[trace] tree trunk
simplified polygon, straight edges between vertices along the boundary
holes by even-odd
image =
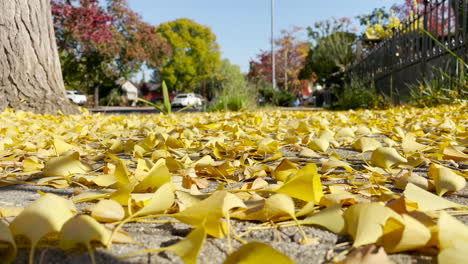
[[[0,7],[0,110],[11,108],[18,110],[32,111],[40,113],[55,113],[59,110],[65,114],[78,113],[77,108],[70,103],[66,96],[56,44],[51,15],[50,0],[0,0]]]

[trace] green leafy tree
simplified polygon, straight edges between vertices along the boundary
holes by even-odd
[[[351,64],[355,58],[354,44],[356,39],[356,34],[350,30],[351,21],[345,18],[324,21],[315,24],[313,28],[309,27],[308,30],[312,45],[307,57],[304,67],[299,74],[299,78],[304,79],[309,79],[313,76],[316,76],[317,82],[328,88],[333,88],[337,96],[342,92],[344,81],[344,72],[347,66]]]
[[[165,80],[170,91],[183,92],[193,91],[201,84],[204,86],[201,93],[206,94],[206,80],[210,79],[218,70],[220,66],[220,55],[219,46],[216,41],[216,37],[208,27],[199,24],[189,19],[184,18],[161,24],[158,28],[157,31],[168,43],[172,49],[172,56],[166,56],[163,61],[163,65],[159,70],[161,79]]]
[[[253,108],[256,104],[257,93],[255,86],[247,84],[244,74],[242,74],[239,66],[231,64],[227,58],[221,61],[221,66],[215,80],[215,85],[214,89],[215,98],[212,110],[221,110],[228,111],[226,110],[236,111],[248,108]]]

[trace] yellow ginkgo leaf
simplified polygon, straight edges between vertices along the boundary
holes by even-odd
[[[452,202],[422,189],[411,183],[408,183],[404,192],[403,193],[407,199],[417,203],[420,210],[425,211],[431,211],[444,209],[451,208],[457,208],[468,207],[463,205]]]
[[[406,155],[410,155],[414,153],[420,152],[425,150],[428,149],[428,146],[418,143],[414,134],[412,133],[408,133],[403,139],[401,146],[402,146],[403,151]]]
[[[242,246],[236,251],[228,256],[223,263],[226,264],[256,264],[260,263],[279,264],[292,264],[294,263],[291,259],[280,252],[272,248],[268,245],[263,243],[257,242],[251,242]]]
[[[208,155],[207,155],[196,161],[193,165],[197,168],[204,168],[213,165],[214,161],[212,157]]]
[[[16,258],[17,250],[16,244],[14,239],[7,225],[2,221],[0,221],[0,263],[11,263]]]
[[[13,207],[0,207],[0,218],[12,217],[16,217],[18,215],[24,210],[23,208]]]
[[[96,205],[92,207],[91,212],[91,216],[95,219],[100,222],[114,222],[122,220],[125,216],[125,213],[123,208],[122,205],[117,202],[113,200],[104,199],[99,201]]]
[[[434,180],[434,182],[437,194],[440,196],[444,195],[447,192],[455,192],[461,190],[465,187],[466,183],[465,178],[459,175],[452,170],[446,167],[439,165],[435,164],[431,164],[428,170],[428,176]]]
[[[423,248],[429,241],[431,237],[431,232],[425,225],[414,218],[404,213],[401,218],[397,219],[390,217],[383,226],[383,235],[379,241],[379,242],[385,249],[386,253],[393,253]]]
[[[279,181],[281,181],[286,182],[291,175],[295,174],[298,170],[298,166],[287,159],[285,159],[281,161],[281,162],[275,169],[275,170],[271,172],[273,178]]]
[[[468,244],[468,226],[464,224],[452,216],[445,212],[441,212],[438,223],[438,231],[439,245],[442,250],[454,247],[456,241],[462,241]],[[465,252],[466,255],[468,252]]]
[[[186,264],[197,264],[196,260],[199,252],[203,245],[203,243],[206,238],[206,233],[205,229],[203,225],[197,227],[191,232],[183,239],[175,244],[168,247],[159,248],[153,249],[149,249],[133,252],[129,254],[119,257],[122,258],[126,258],[142,254],[146,254],[151,253],[163,251],[169,251],[174,253],[180,257]]]
[[[338,168],[340,167],[345,169],[346,171],[351,172],[353,170],[350,164],[347,162],[340,160],[337,159],[333,157],[328,160],[322,163],[321,172],[323,173],[328,171],[332,169]]]
[[[54,137],[53,141],[53,145],[55,149],[57,157],[68,151],[72,149],[77,148],[76,146],[66,143],[65,141],[58,137]]]
[[[354,194],[348,192],[342,191],[343,192],[327,194],[322,197],[319,204],[326,207],[330,207],[334,205],[352,205],[358,203],[358,199],[357,196],[353,195]]]
[[[453,145],[447,143],[443,145],[443,146],[442,154],[444,155],[444,159],[451,159],[457,161],[467,161],[468,159],[468,154],[466,154],[454,147]]]
[[[464,224],[448,214],[442,211],[438,223],[438,230],[439,246],[441,250],[438,256],[438,263],[449,264],[453,264],[464,263],[468,257],[468,226]]]
[[[69,219],[63,226],[60,233],[60,238],[59,247],[64,250],[69,250],[78,248],[84,246],[89,250],[91,249],[91,242],[98,242],[107,247],[107,243],[109,239],[110,233],[104,226],[99,223],[93,218],[87,215],[78,215]]]
[[[101,174],[92,180],[97,186],[104,187],[108,187],[116,183],[117,181],[114,176],[115,175],[109,174]]]
[[[366,126],[359,126],[355,132],[356,135],[361,136],[366,136],[372,134],[372,131]]]
[[[373,151],[378,148],[382,147],[381,143],[375,139],[374,138],[362,137],[354,142],[352,145],[353,149],[354,149],[361,152]]]
[[[191,232],[182,240],[175,244],[171,246],[162,249],[164,250],[172,252],[179,256],[184,262],[186,264],[197,264],[196,260],[199,252],[203,245],[203,243],[206,237],[206,232],[204,226],[197,227]]]
[[[301,157],[309,158],[320,157],[320,155],[316,153],[316,152],[309,148],[305,147],[303,147],[299,153],[298,156]]]
[[[109,195],[109,198],[121,204],[122,205],[127,206],[135,185],[136,185],[136,182],[133,182],[123,186],[119,186],[119,187],[116,191]]]
[[[38,171],[45,167],[44,166],[42,162],[36,156],[32,156],[23,160],[23,171],[25,172],[29,172]]]
[[[270,154],[272,154],[278,151],[279,143],[271,138],[265,138],[259,142],[258,146],[257,153],[261,155]]]
[[[336,133],[334,137],[337,139],[342,138],[351,137],[349,138],[354,138],[355,136],[354,130],[349,127],[343,127],[345,128],[340,128]]]
[[[146,177],[138,184],[134,187],[134,192],[151,192],[158,188],[164,184],[171,181],[171,175],[167,166],[164,159],[161,159],[156,162],[148,173]]]
[[[427,178],[424,177],[410,171],[410,172],[405,173],[395,179],[394,187],[401,190],[405,190],[406,187],[408,183],[411,183],[417,186],[426,190],[429,190],[430,187],[434,188]]]
[[[109,197],[112,194],[108,191],[110,190],[98,190],[96,191],[86,191],[81,193],[77,195],[72,197],[71,200],[75,203],[88,202],[105,198]]]
[[[285,194],[274,194],[266,199],[257,201],[249,204],[248,210],[238,212],[232,215],[233,219],[234,218],[245,220],[252,220],[265,222],[266,221],[275,221],[289,219],[295,219],[294,208],[294,202],[292,198]]]
[[[83,174],[91,170],[90,167],[80,162],[79,157],[79,153],[75,152],[67,156],[63,156],[50,159],[45,165],[43,171],[43,175],[47,177],[49,176],[52,177],[56,176],[59,177],[66,177],[75,174]]]
[[[217,191],[207,198],[197,203],[181,212],[171,215],[175,218],[182,222],[195,226],[205,225],[207,233],[217,238],[224,237],[227,231],[225,223],[220,219],[228,216],[229,211],[234,208],[246,208],[245,204],[236,196],[226,191]]]
[[[121,184],[125,185],[130,183],[130,175],[127,168],[125,164],[122,160],[118,159],[117,162],[116,167],[114,173],[114,178]]]
[[[320,177],[318,174],[316,164],[310,163],[302,168],[289,180],[278,189],[274,192],[286,194],[294,198],[300,199],[309,202],[313,201],[318,204],[323,195],[322,184],[321,186]]]
[[[466,249],[468,248],[468,242],[457,240],[458,241],[454,242],[454,246],[443,250],[438,254],[437,259],[437,263],[440,264],[458,264],[466,262],[468,258],[468,254]]]
[[[400,215],[391,209],[377,202],[371,203],[361,203],[353,205],[346,210],[343,214],[343,216],[346,222],[347,231],[354,239],[353,247],[358,247],[362,245],[374,243],[380,238],[383,233],[382,227],[386,222],[388,218],[392,217],[396,219],[401,219]]]
[[[34,255],[34,250],[37,243],[40,239],[49,234],[59,233],[64,223],[70,219],[73,215],[72,210],[74,210],[69,201],[56,195],[51,194],[47,194],[34,201],[27,207],[11,222],[9,227],[13,235],[16,236],[21,235],[27,237],[31,242],[30,261]]]
[[[145,206],[135,213],[132,217],[142,216],[147,215],[153,214],[160,213],[170,208],[174,204],[175,196],[174,191],[174,186],[170,183],[166,183],[156,190],[156,191],[149,202],[146,203]]]
[[[299,221],[299,223],[307,225],[317,225],[325,228],[335,233],[343,235],[346,234],[346,224],[344,219],[342,215],[343,213],[340,205],[334,205],[324,209],[317,213],[312,214],[308,216],[304,219]]]
[[[294,213],[295,207],[292,198],[287,195],[283,194],[274,194],[265,200],[262,210],[246,215],[245,219],[249,220],[266,221],[274,221],[280,219],[285,219],[285,217],[290,218],[295,218],[295,211]]]
[[[119,153],[123,151],[124,149],[124,147],[121,140],[119,138],[115,138],[117,139],[113,140],[111,147],[108,149],[113,153]]]
[[[330,145],[330,141],[328,139],[324,138],[315,138],[310,141],[308,145],[309,148],[315,151],[326,152]]]
[[[385,169],[389,169],[395,165],[402,163],[406,163],[407,159],[401,156],[394,148],[386,147],[380,147],[382,148],[378,148],[372,152],[371,159],[372,164],[374,165]]]

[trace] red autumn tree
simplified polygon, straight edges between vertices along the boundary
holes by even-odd
[[[65,84],[67,88],[80,90],[88,93],[94,90],[95,100],[100,95],[105,96],[116,87],[116,80],[121,78],[128,79],[141,68],[144,63],[153,67],[159,64],[163,55],[168,56],[170,53],[170,49],[165,40],[161,39],[156,33],[155,27],[143,21],[139,15],[130,9],[126,0],[107,0],[105,4],[98,0],[51,0],[55,28]]]
[[[308,81],[299,80],[298,75],[304,64],[310,45],[308,42],[301,41],[298,36],[304,29],[300,27],[295,27],[290,30],[281,30],[281,36],[275,41],[277,48],[275,58],[276,67],[275,68],[276,79],[278,86],[284,90],[292,91],[296,93],[300,93]],[[271,52],[267,51],[261,51],[255,60],[250,60],[250,67],[248,75],[249,80],[256,82],[263,80],[266,81],[271,81],[271,74],[272,70],[271,59]]]

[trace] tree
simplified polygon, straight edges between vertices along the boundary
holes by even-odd
[[[368,24],[368,23],[372,26],[378,23],[381,23],[383,27],[387,26],[388,25],[388,21],[390,17],[390,13],[388,13],[384,6],[379,8],[374,8],[372,12],[368,14],[363,14],[356,17],[359,21],[359,25],[364,26]]]
[[[172,56],[165,56],[162,67],[159,70],[161,77],[167,83],[169,90],[178,92],[187,91],[193,91],[201,83],[212,77],[216,73],[220,66],[220,53],[218,44],[216,42],[216,37],[208,27],[199,24],[189,19],[184,18],[161,24],[158,28],[157,31],[169,44],[172,49]],[[201,91],[205,95],[205,88]]]
[[[280,88],[298,93],[302,90],[306,82],[299,80],[298,75],[304,64],[310,46],[309,42],[301,41],[297,35],[303,30],[301,27],[295,27],[291,30],[282,30],[279,38],[275,40],[277,48],[275,58],[275,62],[277,66],[275,69],[276,82]],[[248,76],[249,80],[255,83],[261,82],[265,80],[271,81],[271,73],[272,69],[271,62],[271,52],[267,51],[261,51],[257,56],[257,60],[251,60]]]
[[[355,58],[354,44],[356,39],[356,34],[350,30],[351,21],[347,18],[328,20],[316,23],[313,28],[309,26],[308,30],[312,45],[307,56],[304,66],[299,75],[300,79],[310,79],[313,75],[317,75],[317,82],[329,88],[334,88],[337,95],[341,93],[344,81],[344,72],[347,66],[351,64]]]
[[[77,109],[66,98],[53,28],[50,5],[50,0],[23,1],[19,0],[1,0],[0,5],[1,14],[0,19],[0,110],[7,108],[32,111],[43,113],[55,113],[59,110],[66,114],[71,113],[76,113]]]
[[[55,28],[66,87],[89,93],[95,92],[95,105],[99,96],[107,96],[113,88],[117,87],[116,83],[117,79],[128,79],[142,67],[143,63],[154,67],[160,65],[162,57],[170,55],[170,48],[164,40],[157,35],[155,27],[143,21],[139,15],[131,10],[126,0],[107,0],[104,6],[103,1],[95,0],[52,0],[52,8]]]

